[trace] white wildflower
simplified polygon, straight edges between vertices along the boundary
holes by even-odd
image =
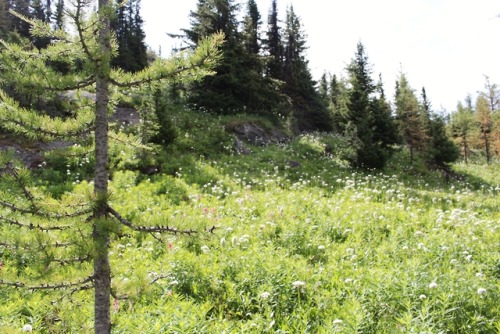
[[[268,292],[266,291],[262,293],[261,292],[260,297],[262,299],[267,299],[269,298],[271,294]]]
[[[427,298],[428,297],[424,294],[421,294],[419,297],[420,300],[423,300]]]
[[[335,319],[334,321],[333,319],[333,324],[336,325],[342,324],[343,322],[343,320],[339,319]]]
[[[32,325],[28,324],[25,324],[22,329],[23,332],[32,332],[33,330],[33,329]]]
[[[478,288],[477,292],[479,295],[483,295],[486,294],[487,290],[484,288]]]
[[[221,247],[224,247],[226,244],[226,240],[223,236],[223,238],[221,238],[220,243]]]
[[[434,289],[438,287],[438,284],[435,282],[431,282],[428,287],[431,289]]]
[[[319,245],[318,248],[318,250],[325,250],[325,246],[321,245]]]
[[[302,288],[307,284],[303,281],[294,281],[292,284],[294,288]]]
[[[204,245],[202,246],[201,246],[200,250],[204,253],[208,253],[210,250],[208,246]]]

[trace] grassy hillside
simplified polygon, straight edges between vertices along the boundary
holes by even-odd
[[[111,185],[113,192],[112,205],[127,218],[139,224],[164,225],[201,231],[192,236],[139,235],[124,228],[118,230],[111,246],[114,290],[113,321],[115,333],[494,333],[500,332],[500,224],[500,172],[498,166],[456,165],[450,178],[438,172],[429,172],[417,164],[409,166],[406,152],[398,152],[384,171],[360,171],[349,169],[343,159],[349,152],[349,145],[335,136],[305,135],[283,144],[264,147],[250,146],[251,154],[239,156],[233,152],[231,136],[223,129],[245,119],[227,119],[181,113],[173,120],[178,127],[177,139],[168,149],[144,156],[116,150],[113,158],[119,170],[114,173]],[[0,328],[7,333],[16,333],[28,322],[39,333],[90,333],[92,329],[92,290],[75,291],[69,296],[59,292],[36,292],[0,287]],[[54,154],[45,171],[39,171],[40,185],[63,199],[69,191],[84,194],[92,189],[87,174],[92,159],[68,160]],[[15,279],[18,263],[1,247],[3,259],[2,276]],[[147,176],[139,171],[141,165],[160,165],[162,173]],[[85,274],[69,269],[60,274],[68,279]],[[91,268],[84,265],[77,271],[86,272]],[[2,233],[13,227],[2,226]]]

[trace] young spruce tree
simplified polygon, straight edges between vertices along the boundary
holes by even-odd
[[[384,167],[390,151],[389,147],[396,141],[389,133],[393,127],[391,114],[384,96],[381,84],[375,85],[371,76],[372,72],[363,44],[360,41],[357,45],[355,56],[348,67],[349,83],[348,93],[347,111],[344,118],[343,131],[345,135],[352,139],[353,145],[356,150],[355,158],[351,162],[355,167],[370,168],[380,168]],[[375,94],[377,89],[379,89],[379,97]]]
[[[301,23],[300,18],[295,12],[292,5],[287,10],[286,19],[286,23],[283,36],[284,42],[284,59],[283,70],[284,92],[288,95],[292,102],[293,108],[293,114],[296,124],[296,130],[300,132],[317,130],[322,131],[331,131],[333,127],[331,115],[321,99],[320,95],[316,89],[316,83],[313,79],[310,71],[308,67],[308,62],[305,56],[306,46],[306,36]]]
[[[47,23],[31,21],[32,32],[35,37],[55,39],[59,43],[51,43],[45,50],[33,50],[20,45],[4,43],[1,52],[2,70],[10,76],[18,78],[17,85],[27,89],[31,87],[43,87],[46,92],[58,91],[95,89],[95,101],[79,97],[73,116],[65,119],[47,117],[29,108],[23,108],[5,92],[0,90],[0,125],[5,130],[37,140],[51,141],[58,138],[78,142],[89,142],[95,164],[93,183],[93,193],[86,197],[81,193],[69,193],[58,202],[45,195],[43,191],[32,186],[28,171],[15,163],[9,161],[1,170],[1,180],[11,186],[0,188],[0,221],[2,234],[8,233],[9,238],[2,237],[2,246],[10,249],[9,253],[16,252],[31,254],[34,261],[33,265],[15,270],[16,264],[14,260],[5,259],[0,284],[16,288],[35,289],[94,289],[94,326],[96,334],[107,334],[111,332],[110,302],[111,292],[111,273],[109,245],[118,226],[140,232],[194,233],[190,230],[183,231],[167,226],[140,226],[123,218],[110,204],[108,182],[110,178],[110,140],[125,144],[129,147],[140,145],[136,140],[121,133],[110,131],[109,118],[113,111],[119,88],[122,90],[173,78],[186,81],[198,79],[210,74],[218,58],[218,49],[224,37],[217,35],[203,40],[192,54],[185,54],[168,61],[160,60],[135,75],[111,68],[111,61],[116,52],[116,43],[113,39],[109,21],[115,10],[110,0],[98,0],[97,12],[93,13],[88,7],[91,2],[84,0],[74,0],[74,10],[67,12],[74,24],[76,36],[72,36],[60,30],[54,32]],[[87,277],[76,278],[71,282],[48,283],[63,277],[62,273],[71,273],[71,266],[87,270]],[[69,74],[61,75],[46,65],[53,61],[78,64]],[[17,233],[8,226],[20,229]],[[62,266],[56,270],[58,264]]]

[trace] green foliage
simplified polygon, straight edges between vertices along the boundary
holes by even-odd
[[[118,47],[117,54],[112,61],[112,65],[120,68],[125,71],[136,72],[145,68],[148,64],[147,48],[145,42],[145,34],[143,30],[143,20],[140,14],[140,0],[129,0],[125,2],[121,1],[117,1],[116,13],[111,23],[111,26],[115,33]]]
[[[162,241],[121,228],[110,244],[114,289],[118,299],[112,301],[114,332],[125,333],[147,329],[162,332],[201,332],[205,333],[281,331],[316,332],[471,331],[481,333],[494,332],[498,317],[497,300],[500,294],[496,283],[499,259],[494,250],[499,241],[495,229],[498,218],[499,176],[494,166],[456,165],[455,169],[464,179],[447,181],[436,171],[428,171],[420,159],[410,165],[408,152],[396,152],[383,172],[356,171],[348,168],[344,158],[351,148],[344,138],[327,134],[306,134],[285,145],[252,148],[251,156],[233,155],[229,149],[201,159],[202,146],[211,143],[202,127],[219,128],[230,120],[187,111],[174,114],[173,120],[181,133],[189,133],[189,144],[202,143],[192,152],[175,148],[178,138],[165,150],[165,163],[178,164],[174,173],[156,175],[146,178],[133,171],[116,171],[111,184],[111,204],[127,218],[147,226],[175,225],[202,231],[215,226],[213,233],[203,232],[194,237],[154,235]],[[4,297],[0,312],[3,327],[18,331],[27,322],[37,331],[51,333],[90,330],[92,313],[90,291],[80,291],[66,298],[62,293],[26,293],[2,286],[0,293]],[[4,247],[2,251],[3,280],[18,271],[29,273],[45,269],[31,267],[43,253],[20,253],[20,257]],[[63,201],[74,200],[74,196],[91,192],[91,185],[83,179]],[[9,233],[9,240],[28,241],[11,226],[2,226],[2,233]],[[81,275],[83,267],[57,273],[62,279]],[[80,166],[71,164],[71,173]]]
[[[424,121],[426,121],[426,115],[422,115],[423,112],[414,91],[411,87],[406,77],[403,73],[400,73],[400,77],[396,83],[396,94],[395,98],[396,114],[399,130],[403,140],[403,143],[409,148],[410,158],[410,162],[412,162],[416,152],[423,152],[427,146],[429,138]]]
[[[333,78],[331,84],[331,93],[334,110],[334,117],[340,121],[340,127],[343,135],[350,138],[357,153],[350,163],[354,166],[364,168],[383,168],[392,151],[391,146],[399,141],[396,134],[395,127],[390,108],[385,98],[381,83],[376,87],[371,76],[371,67],[362,43],[358,43],[355,56],[348,67],[349,81],[349,86],[346,93],[342,93],[343,87]],[[378,90],[378,96],[373,94]]]
[[[430,146],[430,153],[429,151],[431,162],[438,165],[443,165],[455,162],[459,157],[460,153],[458,148],[449,137],[446,131],[445,123],[443,119],[436,115],[430,120],[430,135],[431,139]]]
[[[292,113],[295,122],[294,127],[297,132],[316,131],[329,131],[333,129],[331,116],[328,110],[322,102],[321,97],[315,87],[315,83],[312,78],[305,55],[306,47],[306,41],[305,36],[300,19],[291,6],[288,9],[286,15],[286,21],[283,38],[284,42],[283,79],[285,83],[284,90],[291,100],[293,109]]]

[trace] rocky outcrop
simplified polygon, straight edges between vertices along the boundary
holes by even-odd
[[[241,154],[250,154],[251,151],[246,144],[257,146],[266,146],[272,144],[284,143],[289,141],[290,139],[285,133],[277,129],[267,130],[263,127],[254,123],[248,122],[250,123],[242,123],[225,129],[229,132],[231,132],[235,135],[234,146],[235,151]]]

